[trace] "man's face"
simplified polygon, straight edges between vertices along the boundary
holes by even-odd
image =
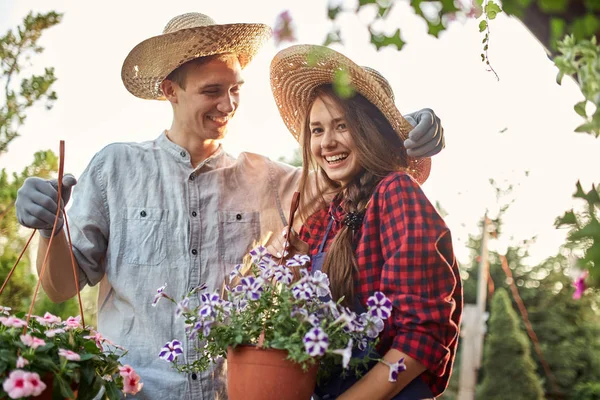
[[[236,56],[232,55],[223,55],[211,59],[200,65],[192,64],[186,67],[185,84],[185,89],[174,83],[175,99],[174,114],[177,124],[188,134],[193,135],[202,140],[209,140],[222,139],[225,135],[228,123],[235,113],[239,104],[241,87],[243,83],[240,64]]]

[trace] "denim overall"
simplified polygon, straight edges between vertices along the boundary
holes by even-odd
[[[313,400],[326,400],[335,399],[349,388],[360,379],[352,374],[348,373],[344,378],[340,374],[336,374],[336,377],[330,380],[325,386],[317,387],[313,396]],[[392,398],[392,400],[415,400],[432,399],[433,395],[428,386],[418,376],[406,386],[402,391]],[[317,254],[312,257],[312,272],[321,271],[327,253],[323,251],[334,221],[333,216],[329,222],[323,239],[319,246]],[[366,357],[366,352],[355,348],[353,351],[353,357]],[[361,313],[367,311],[357,300],[354,312]],[[373,362],[369,369],[373,367],[377,362]]]

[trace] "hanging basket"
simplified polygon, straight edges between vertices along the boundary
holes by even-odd
[[[227,358],[227,383],[229,400],[310,400],[315,388],[318,368],[318,364],[311,365],[305,373],[301,365],[287,359],[288,351],[252,346],[239,346],[235,348],[229,348]]]

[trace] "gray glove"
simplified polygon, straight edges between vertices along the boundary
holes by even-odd
[[[404,118],[415,127],[409,134],[409,138],[404,141],[404,145],[407,150],[408,156],[420,158],[430,157],[440,152],[445,146],[444,130],[441,124],[440,118],[436,116],[433,110],[426,108],[413,113],[405,114]]]
[[[57,210],[58,184],[57,180],[47,180],[36,177],[31,177],[26,179],[22,187],[18,190],[15,205],[17,218],[20,224],[26,227],[39,230],[41,235],[47,238],[51,236]],[[77,182],[73,175],[67,174],[63,176],[62,187],[62,196],[61,201],[63,205],[67,204],[70,198],[72,188]],[[56,233],[60,232],[64,223],[64,219],[61,212],[58,223]]]

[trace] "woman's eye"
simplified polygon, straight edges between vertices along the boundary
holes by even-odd
[[[322,132],[322,129],[320,128],[313,128],[311,132],[313,134],[317,134]]]
[[[338,125],[338,129],[341,130],[346,130],[347,128],[345,123],[341,123],[339,124]]]

